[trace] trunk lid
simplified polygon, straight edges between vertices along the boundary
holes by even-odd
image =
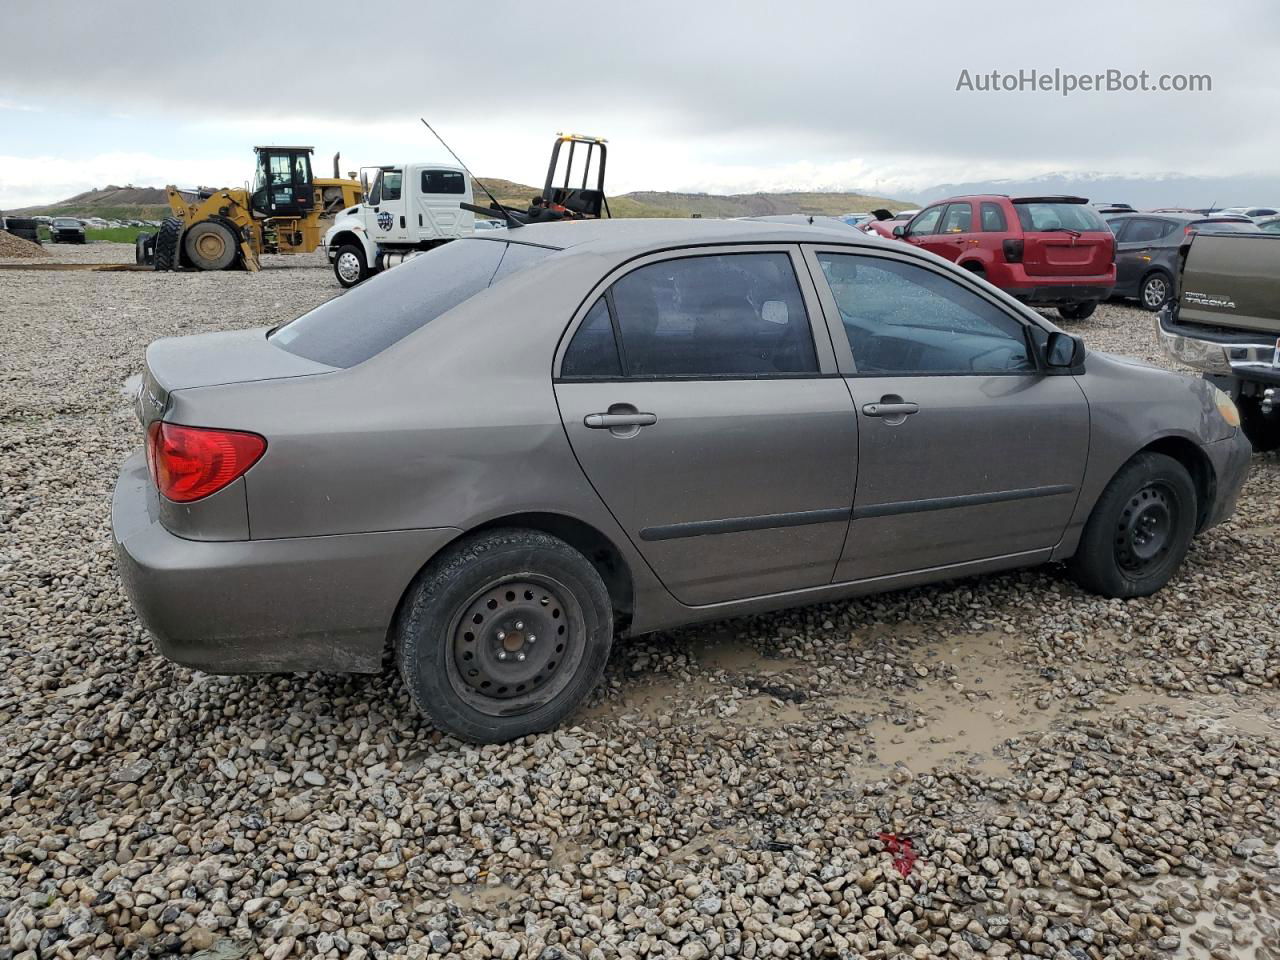
[[[1053,277],[1102,277],[1110,273],[1114,259],[1114,236],[1094,210],[1080,198],[1025,198],[1012,201],[1023,230],[1024,249],[1023,262],[1027,275]]]
[[[146,362],[136,396],[136,412],[144,427],[163,416],[169,405],[170,394],[179,390],[332,373],[336,368],[294,354],[273,345],[268,339],[269,327],[248,330],[220,332],[157,340],[146,349]]]

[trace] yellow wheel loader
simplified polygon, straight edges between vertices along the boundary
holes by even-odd
[[[205,270],[240,268],[257,271],[263,253],[303,253],[317,250],[329,222],[340,211],[361,201],[363,188],[358,181],[338,178],[338,157],[334,156],[334,178],[313,178],[311,164],[312,146],[258,146],[255,178],[252,188],[180,190],[172,185],[166,188],[172,215],[165,219],[158,234],[139,236],[135,255],[139,264],[153,264],[158,271],[189,267]]]

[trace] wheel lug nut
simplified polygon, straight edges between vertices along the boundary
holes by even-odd
[[[505,640],[506,635],[505,631],[499,630],[496,634],[496,638],[500,641]]]
[[[507,654],[505,650],[502,651],[499,651],[497,655],[497,659],[502,660],[507,660]]]
[[[536,642],[536,635],[530,633],[527,637],[527,643],[532,644]]]
[[[521,621],[517,621],[515,624],[515,630],[524,630],[524,623]]]
[[[526,655],[522,652],[516,653],[516,661],[522,662],[526,659]]]

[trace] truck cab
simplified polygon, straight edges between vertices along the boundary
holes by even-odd
[[[379,166],[363,201],[342,211],[324,237],[324,247],[340,284],[347,288],[420,252],[474,232],[474,214],[459,205],[474,200],[470,180],[461,166],[445,163],[417,162]]]

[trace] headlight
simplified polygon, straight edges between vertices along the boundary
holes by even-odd
[[[1217,411],[1227,423],[1233,427],[1239,427],[1241,422],[1237,406],[1228,394],[1215,386],[1211,386]]]

